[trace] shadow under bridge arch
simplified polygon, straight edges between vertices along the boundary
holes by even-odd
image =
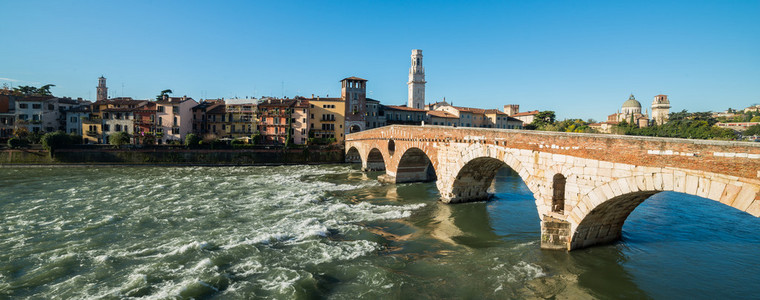
[[[380,150],[374,147],[367,155],[366,164],[364,167],[364,171],[381,171],[386,169],[385,162],[382,154]]]
[[[345,155],[345,162],[350,163],[362,163],[362,161],[360,153],[356,147],[350,147],[347,151]]]
[[[499,169],[503,167],[509,167],[506,163],[498,159],[490,157],[479,157],[471,160],[464,165],[458,172],[452,184],[451,193],[449,196],[444,198],[444,202],[454,203],[488,200],[492,195],[487,192],[490,188]]]
[[[425,182],[436,181],[437,179],[436,171],[430,159],[424,151],[418,148],[411,148],[406,150],[399,161],[396,173],[396,183],[413,182]]]

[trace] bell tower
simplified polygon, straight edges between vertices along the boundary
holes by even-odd
[[[108,99],[107,92],[106,82],[106,78],[102,76],[98,78],[98,84],[96,94],[96,101],[99,101]]]
[[[424,109],[425,101],[425,71],[423,65],[423,59],[422,50],[414,49],[411,56],[411,66],[409,71],[408,92],[408,107],[419,109]]]

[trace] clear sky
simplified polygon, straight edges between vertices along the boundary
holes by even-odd
[[[717,111],[760,103],[760,1],[462,1],[63,1],[0,0],[0,82],[16,86],[52,83],[54,95],[94,99],[98,76],[108,77],[109,95],[151,99],[163,89],[172,89],[175,96],[187,95],[196,99],[255,96],[340,95],[340,79],[351,76],[368,79],[368,96],[388,104],[406,104],[411,49],[422,49],[426,71],[426,102],[434,102],[445,98],[456,105],[499,109],[505,104],[519,104],[522,110],[555,110],[560,118],[606,119],[633,93],[646,109],[656,94],[668,94],[674,110]]]

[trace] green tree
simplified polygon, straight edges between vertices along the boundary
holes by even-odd
[[[555,123],[556,119],[556,116],[554,111],[544,111],[537,113],[531,124],[532,126],[536,126],[534,127],[539,130],[543,130],[542,128],[547,125]]]
[[[50,88],[56,86],[53,84],[46,84],[36,90],[36,93],[40,95],[50,96],[53,94],[50,92]]]
[[[47,84],[38,88],[31,86],[19,86],[14,88],[13,91],[15,94],[25,96],[40,95],[47,96],[51,96],[50,88],[56,86],[53,84]]]
[[[258,144],[261,137],[261,135],[259,131],[256,131],[256,132],[252,134],[250,138],[251,138],[251,142],[249,143],[256,145],[254,144]]]
[[[11,137],[7,142],[7,146],[12,149],[17,149],[25,147],[28,145],[28,142],[24,139],[17,137]]]
[[[19,86],[14,88],[13,89],[14,93],[18,94],[16,95],[30,96],[34,94],[37,90],[34,86]]]
[[[185,138],[185,145],[192,148],[196,147],[200,145],[201,139],[198,135],[191,133],[189,134],[187,134]]]
[[[130,136],[128,133],[124,132],[116,132],[118,133],[111,134],[109,137],[109,144],[119,147],[120,146],[125,145],[130,143]]]
[[[142,138],[142,144],[145,145],[155,145],[156,143],[156,138],[153,134],[147,133]]]
[[[70,136],[71,144],[83,144],[84,142],[83,137],[80,135],[71,133]]]
[[[760,124],[756,125],[753,125],[747,128],[742,134],[745,136],[756,136],[760,135]]]
[[[67,134],[61,131],[55,131],[57,132],[52,132],[44,134],[41,138],[42,146],[52,154],[56,150],[71,144],[71,137]]]
[[[160,101],[164,99],[165,96],[168,96],[168,94],[172,94],[173,93],[171,89],[166,89],[162,91],[161,91],[159,95],[156,96],[156,101]]]

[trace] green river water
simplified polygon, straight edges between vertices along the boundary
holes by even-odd
[[[379,173],[366,174],[349,165],[241,167],[0,168],[0,299],[94,299],[147,298],[243,299],[258,298],[293,299],[523,299],[709,299],[758,298],[760,287],[760,219],[710,200],[674,193],[660,193],[641,204],[626,221],[623,240],[614,244],[569,252],[540,250],[540,224],[533,197],[519,177],[507,168],[501,169],[492,187],[495,197],[489,202],[449,205],[440,203],[434,183],[380,185],[375,179]]]

